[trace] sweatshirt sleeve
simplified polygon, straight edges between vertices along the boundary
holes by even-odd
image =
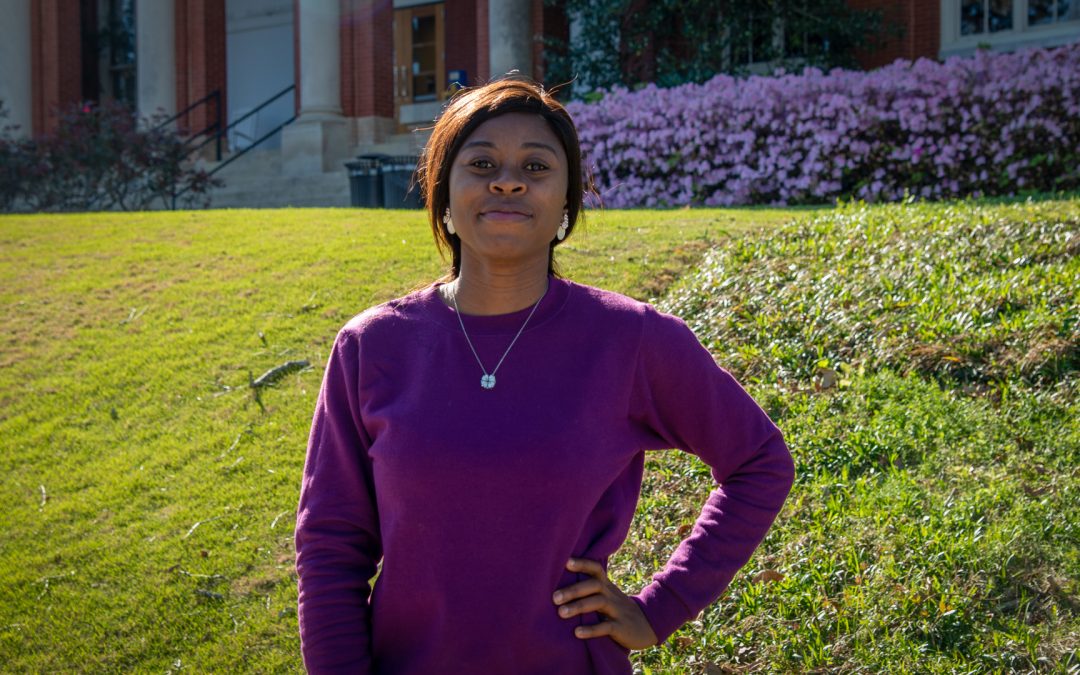
[[[677,448],[698,455],[709,467],[717,486],[711,491],[688,537],[680,543],[664,568],[652,576],[652,582],[633,598],[642,609],[660,643],[717,599],[763,539],[787,497],[794,478],[793,462],[779,429],[733,377],[719,366],[682,320],[650,309],[646,309],[631,405],[631,420],[652,437],[653,448]]]
[[[359,415],[359,346],[355,335],[344,330],[337,337],[325,371],[312,422],[298,508],[295,539],[299,596],[298,613],[303,659],[309,673],[369,673],[371,669],[369,581],[374,575],[382,553],[371,463],[368,453],[370,440]]]

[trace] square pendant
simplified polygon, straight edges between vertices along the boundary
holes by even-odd
[[[482,388],[487,389],[492,389],[495,385],[495,376],[492,374],[484,374],[481,379],[481,384]]]

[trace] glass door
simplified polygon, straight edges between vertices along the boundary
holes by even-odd
[[[444,5],[440,3],[396,10],[394,16],[394,65],[395,117],[400,120],[400,106],[429,102],[439,102],[445,98],[446,78],[444,59],[445,44],[444,27]]]

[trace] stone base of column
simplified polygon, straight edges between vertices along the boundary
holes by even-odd
[[[286,175],[308,175],[343,169],[343,163],[350,158],[351,141],[348,124],[345,118],[313,120],[307,121],[302,118],[283,129],[281,150],[282,160],[282,173]]]
[[[397,127],[396,121],[392,118],[376,116],[348,118],[353,126],[355,146],[360,146],[381,143],[396,133]]]

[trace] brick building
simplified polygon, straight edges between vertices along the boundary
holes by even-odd
[[[452,82],[471,83],[514,69],[540,77],[541,42],[533,37],[545,33],[546,12],[542,0],[446,0],[434,3],[413,0],[0,0],[0,98],[10,114],[7,123],[18,125],[23,133],[44,133],[55,126],[57,107],[107,97],[128,101],[142,114],[177,113],[210,96],[179,120],[184,130],[199,131],[213,122],[219,105],[226,125],[295,83],[295,89],[231,131],[230,144],[236,147],[296,114],[298,118],[266,144],[280,148],[285,173],[301,174],[340,169],[341,160],[369,146],[404,136],[409,130],[433,121]]]
[[[240,148],[297,114],[297,119],[263,145],[277,153],[281,174],[294,176],[341,170],[342,160],[369,149],[416,151],[418,140],[408,131],[431,123],[454,80],[468,85],[514,69],[543,79],[543,35],[567,36],[572,30],[563,14],[540,0],[145,0],[0,0],[0,97],[9,113],[8,124],[18,124],[25,133],[43,133],[54,126],[57,106],[109,97],[129,101],[141,114],[176,113],[206,98],[179,121],[188,130],[198,130],[213,122],[218,111],[227,125],[279,93],[283,94],[230,132],[229,145]],[[877,8],[902,31],[879,50],[860,57],[864,67],[875,67],[899,58],[942,57],[970,53],[980,47],[1008,50],[1035,45],[1053,45],[1080,40],[1080,0],[848,0],[854,8]]]

